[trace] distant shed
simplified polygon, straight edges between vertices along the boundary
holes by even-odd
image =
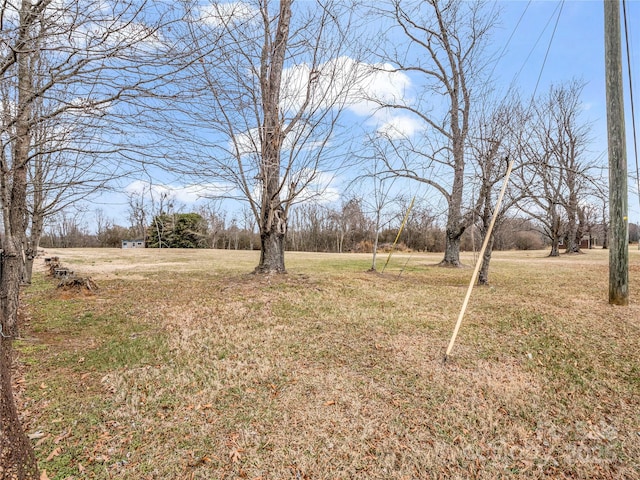
[[[131,248],[145,248],[145,242],[142,240],[123,240],[122,243],[122,249]]]

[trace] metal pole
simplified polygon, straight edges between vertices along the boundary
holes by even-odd
[[[501,190],[499,194],[489,226],[485,234],[485,236],[474,271],[472,275],[462,307],[460,312],[451,338],[445,354],[444,360],[446,361],[450,354],[453,347],[465,314],[471,294],[478,277],[484,254],[494,227],[509,180],[515,159],[510,159]]]

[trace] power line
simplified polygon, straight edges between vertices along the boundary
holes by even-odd
[[[540,72],[533,93],[532,98],[534,98],[538,88],[542,75],[551,47],[553,41],[556,33],[559,21],[563,8],[564,4],[564,0],[563,0],[560,5],[558,13],[552,34],[548,45]]]
[[[559,10],[561,11],[562,7],[564,4],[564,0],[554,9],[554,10],[547,21],[543,29],[522,64],[520,68],[513,78],[510,85],[509,90],[513,88],[518,78],[524,69],[533,53],[536,49],[539,43],[554,17]],[[553,38],[553,34],[545,56],[545,63]],[[558,22],[559,14],[556,18],[556,28]],[[544,64],[540,71],[543,72]],[[555,27],[553,33],[555,35]],[[542,73],[541,72],[538,81],[539,79]]]
[[[488,78],[492,78],[496,68],[500,60],[504,55],[514,36],[528,9],[531,4],[532,0],[529,0],[527,4],[521,14],[508,39],[503,48],[498,56],[491,72]]]
[[[640,205],[640,172],[638,156],[638,146],[636,129],[635,116],[633,88],[631,60],[629,41],[629,33],[627,19],[626,0],[622,0],[623,14],[625,34],[625,38],[627,61],[630,96],[631,111],[632,129],[636,171],[636,181],[639,205]]]

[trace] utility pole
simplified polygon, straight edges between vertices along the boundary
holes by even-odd
[[[629,305],[628,266],[629,260],[628,247],[628,204],[627,181],[627,163],[625,143],[624,99],[622,75],[622,56],[620,18],[620,0],[604,0],[605,64],[608,138],[609,170],[610,243],[609,248],[609,303],[615,305]]]

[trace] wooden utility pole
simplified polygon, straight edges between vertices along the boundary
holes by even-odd
[[[625,143],[624,99],[622,75],[622,57],[620,19],[620,0],[604,0],[605,64],[607,111],[609,170],[610,243],[609,248],[609,303],[616,305],[628,305],[629,300],[628,271],[628,204],[627,181],[627,163]]]

